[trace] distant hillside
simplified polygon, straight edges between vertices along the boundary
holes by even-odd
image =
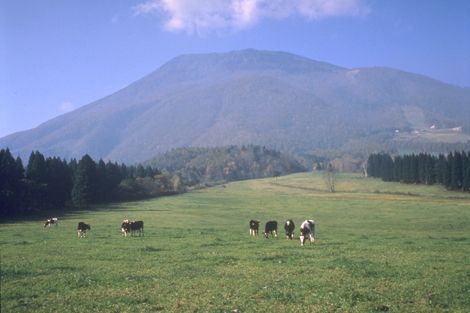
[[[47,155],[78,157],[86,153],[96,159],[100,158],[130,163],[146,160],[158,154],[180,147],[239,145],[253,144],[296,153],[309,153],[318,151],[382,149],[408,140],[405,135],[397,138],[397,134],[412,134],[416,130],[429,129],[434,125],[434,130],[462,127],[459,136],[430,136],[431,142],[465,142],[470,139],[470,90],[447,84],[423,76],[387,68],[364,68],[348,69],[283,52],[259,51],[252,49],[227,53],[186,55],[175,58],[145,77],[109,96],[49,121],[32,130],[16,133],[0,139],[0,147],[9,147],[13,154],[27,158],[32,150],[38,149]]]
[[[211,183],[216,182],[271,177],[306,171],[306,168],[297,160],[291,156],[263,147],[250,145],[241,147],[233,146],[210,148],[182,148],[174,149],[164,154],[158,156],[144,163],[146,165],[179,174],[183,180],[184,184],[189,186],[207,182]]]

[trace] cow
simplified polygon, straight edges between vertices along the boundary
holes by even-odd
[[[139,235],[139,236],[144,235],[144,225],[143,221],[130,221],[126,219],[121,225],[121,231],[126,238],[129,233],[132,237],[137,231]]]
[[[259,227],[259,225],[260,221],[256,220],[250,220],[249,224],[250,230],[249,229],[250,235],[251,236],[253,236],[254,237],[258,235]]]
[[[304,246],[304,244],[308,237],[310,244],[313,244],[315,240],[315,221],[313,220],[306,220],[301,224],[300,229],[300,242],[301,246]]]
[[[295,225],[292,219],[289,219],[285,222],[284,227],[287,239],[291,239],[292,240],[294,236],[294,233]]]
[[[51,227],[52,225],[57,226],[58,226],[58,218],[52,217],[51,217],[47,219],[44,225],[44,227],[48,227],[47,226]]]
[[[79,222],[77,227],[78,237],[81,238],[85,237],[86,235],[87,230],[91,230],[91,226],[90,225],[83,222]]]
[[[269,238],[269,234],[273,235],[272,236],[277,238],[277,221],[268,221],[265,225],[265,230],[264,234],[265,238]]]

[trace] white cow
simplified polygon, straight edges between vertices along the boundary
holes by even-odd
[[[313,220],[306,220],[301,224],[300,229],[300,242],[301,246],[303,246],[308,237],[310,244],[313,244],[315,240],[315,221]]]
[[[51,225],[58,226],[58,218],[54,217],[50,217],[52,218],[48,218],[45,223],[44,226],[45,227],[49,226],[49,227],[53,226]]]

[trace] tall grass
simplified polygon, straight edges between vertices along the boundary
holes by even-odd
[[[277,178],[239,182],[165,198],[97,207],[92,210],[60,217],[59,227],[45,228],[38,220],[0,224],[1,274],[1,312],[237,312],[449,312],[470,312],[470,197],[464,194],[444,192],[440,187],[410,186],[365,179],[355,175],[343,175],[338,178],[335,194],[327,192],[321,174],[308,173]],[[292,218],[298,227],[303,219],[312,218],[317,222],[317,240],[314,245],[301,248],[298,240],[249,238],[248,221],[253,217],[265,222],[275,218],[281,226],[286,218]],[[120,224],[124,218],[144,220],[146,236],[125,238],[120,235]],[[79,221],[90,223],[92,228],[87,238],[78,239],[75,228]]]

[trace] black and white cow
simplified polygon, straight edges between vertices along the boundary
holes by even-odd
[[[78,237],[81,238],[86,236],[86,234],[87,230],[91,230],[91,226],[90,225],[83,222],[79,222],[77,227]]]
[[[258,235],[260,221],[256,220],[250,220],[249,224],[250,228],[250,236],[252,236],[254,237]]]
[[[49,227],[53,226],[51,225],[58,226],[58,218],[52,217],[50,218],[48,218],[45,223],[44,226],[45,227],[49,226]]]
[[[129,233],[132,236],[137,232],[139,236],[144,235],[144,225],[143,221],[134,221],[124,220],[121,226],[121,231],[126,238]]]
[[[295,225],[292,219],[289,219],[285,222],[284,227],[286,235],[286,239],[287,238],[292,240],[294,236]]]
[[[264,234],[265,238],[268,238],[270,233],[272,236],[277,238],[277,221],[268,221],[265,226],[265,230]]]
[[[313,244],[315,240],[315,221],[313,220],[306,220],[301,224],[300,229],[300,243],[302,247],[308,238],[311,244]]]

